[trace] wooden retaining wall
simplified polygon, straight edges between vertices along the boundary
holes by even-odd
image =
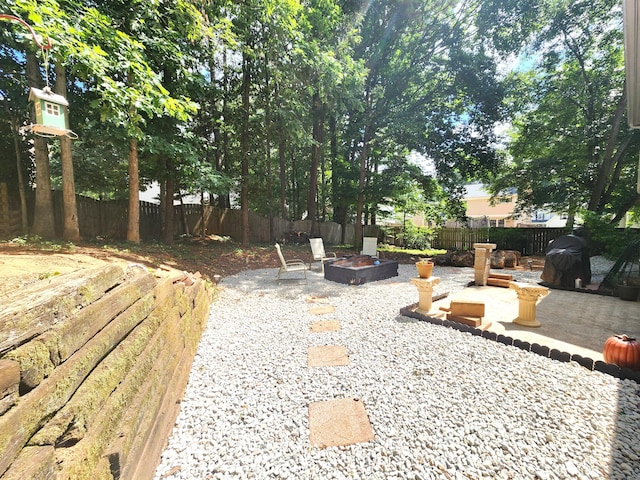
[[[140,265],[132,265],[127,268],[113,265],[91,270],[85,270],[46,279],[19,290],[0,312],[0,479],[92,479],[151,479],[176,418],[199,340],[207,320],[213,289],[198,276],[167,269],[152,273]]]

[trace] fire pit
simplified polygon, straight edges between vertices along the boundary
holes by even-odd
[[[330,262],[326,262],[324,267],[325,271],[324,275],[325,279],[349,285],[359,285],[368,282],[381,280],[393,277],[398,275],[398,262],[393,260],[381,260],[365,255],[353,255],[355,256],[344,257]]]

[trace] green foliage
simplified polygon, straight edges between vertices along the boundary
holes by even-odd
[[[310,211],[307,198],[318,177],[316,219],[353,220],[360,194],[370,218],[381,215],[381,205],[405,214],[424,212],[432,224],[463,216],[463,186],[470,180],[494,177],[495,191],[517,185],[524,209],[544,204],[571,211],[588,203],[613,116],[622,81],[620,13],[611,1],[494,0],[458,4],[429,0],[356,3],[333,0],[252,0],[244,2],[79,2],[75,0],[6,0],[7,11],[26,17],[40,35],[55,41],[50,60],[63,63],[67,70],[71,127],[80,136],[73,147],[77,191],[98,198],[124,198],[127,194],[128,137],[138,138],[141,183],[172,181],[180,191],[213,193],[220,199],[236,200],[243,161],[249,172],[246,181],[250,210],[297,220]],[[11,31],[0,34],[8,47],[0,47],[0,109],[26,122],[28,110],[23,53],[31,44]],[[613,176],[620,181],[604,188],[600,211],[617,212],[632,199],[628,186],[636,167],[629,161],[640,146],[624,127],[613,145],[628,148]],[[505,79],[497,67],[511,53],[521,53],[540,62]],[[512,121],[515,129],[509,157],[500,154],[495,125]],[[405,240],[414,245],[427,246],[434,233],[408,227]],[[408,162],[409,152],[420,152],[436,169],[428,174]],[[55,141],[50,141],[54,184],[60,184]],[[1,153],[12,150],[12,141],[2,129]],[[21,138],[26,169],[33,163],[26,156],[28,142]],[[312,171],[312,150],[319,155],[317,171]],[[358,182],[362,160],[364,180],[362,191]],[[7,169],[15,170],[14,158],[6,160]],[[587,60],[582,67],[576,52]]]
[[[75,246],[72,242],[63,242],[52,240],[47,240],[37,235],[23,235],[12,239],[9,243],[15,243],[16,245],[33,247],[34,249],[46,251],[74,250]]]
[[[494,243],[497,245],[497,249],[514,249],[523,252],[527,244],[527,240],[526,233],[521,229],[492,227],[488,229],[488,239],[489,243]]]
[[[638,238],[637,231],[627,228],[618,228],[610,222],[610,217],[599,215],[589,211],[585,211],[580,214],[583,220],[583,225],[588,233],[592,249],[613,260],[617,260],[631,242]]]
[[[625,112],[622,24],[621,10],[618,3],[610,0],[584,1],[538,1],[538,24],[547,24],[544,28],[532,30],[533,41],[523,53],[521,64],[506,80],[509,107],[513,119],[509,151],[510,157],[508,165],[493,176],[492,193],[499,194],[514,186],[518,192],[518,213],[544,208],[573,215],[581,208],[620,219],[637,198],[634,186],[637,170],[637,157],[640,146],[640,137],[627,127]],[[535,23],[528,15],[522,26],[528,28]]]
[[[421,227],[415,226],[412,222],[408,221],[404,226],[397,236],[399,240],[406,249],[415,249],[424,250],[430,248],[432,242],[436,235],[436,229],[425,227]]]
[[[379,250],[391,253],[402,253],[412,255],[423,258],[431,258],[437,255],[446,253],[446,250],[442,249],[427,248],[425,249],[414,249],[399,247],[392,245],[383,245],[378,248]]]

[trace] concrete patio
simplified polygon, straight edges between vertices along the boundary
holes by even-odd
[[[455,293],[444,299],[434,302],[431,312],[437,312],[440,307],[447,307],[452,300],[460,300],[481,301],[485,303],[485,319],[492,323],[488,330],[531,343],[535,343],[565,352],[576,354],[596,360],[603,360],[602,351],[606,339],[614,334],[626,334],[631,337],[640,338],[640,302],[623,301],[617,297],[554,289],[549,289],[549,294],[538,301],[536,318],[542,325],[536,328],[526,327],[513,323],[518,314],[518,303],[516,292],[512,289],[489,286],[474,286]]]

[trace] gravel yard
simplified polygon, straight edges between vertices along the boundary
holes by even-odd
[[[623,479],[640,478],[640,386],[569,363],[562,363],[479,337],[401,316],[398,310],[417,301],[417,292],[408,280],[416,274],[414,265],[399,265],[399,277],[354,287],[326,281],[318,271],[309,272],[307,284],[295,280],[276,282],[276,269],[253,270],[224,278],[195,359],[179,417],[156,473],[156,479],[485,479]],[[358,398],[363,402],[375,436],[373,441],[341,447],[315,448],[309,444],[308,404],[336,398]],[[310,368],[306,364],[308,346],[339,345],[346,347],[350,362],[347,366]],[[471,268],[436,267],[434,274],[442,279],[437,291],[457,291],[474,278]],[[320,319],[339,320],[341,329],[335,332],[310,333],[309,325]],[[310,313],[310,298],[324,298],[336,311],[319,317]],[[538,282],[540,271],[514,271],[515,281]],[[608,267],[592,259],[594,278],[602,278]]]

